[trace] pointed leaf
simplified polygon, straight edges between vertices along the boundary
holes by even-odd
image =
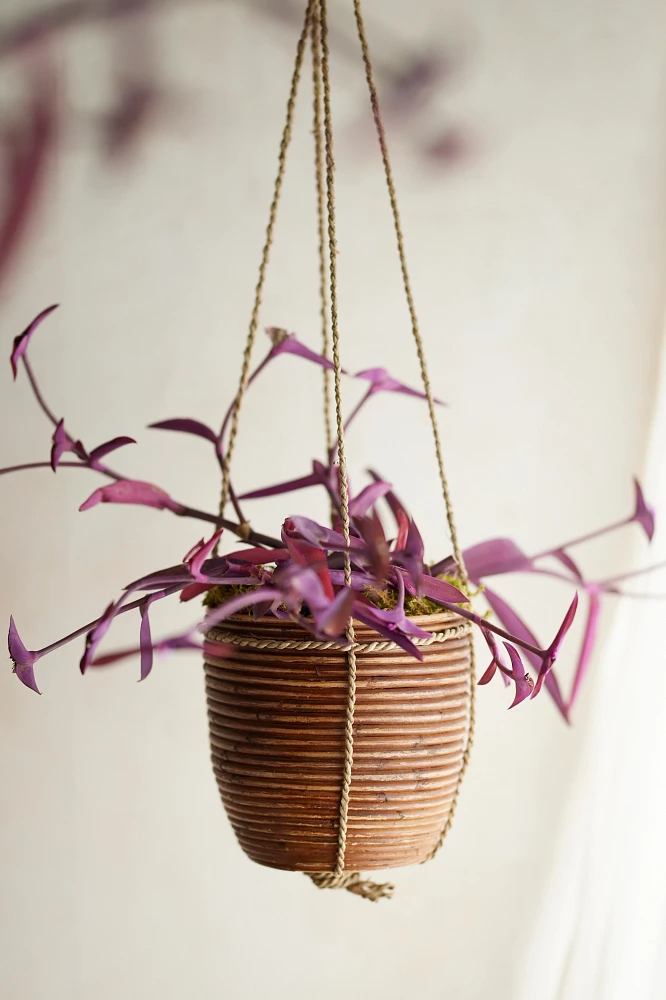
[[[525,700],[529,698],[532,693],[532,684],[531,680],[526,672],[519,653],[513,645],[505,642],[504,645],[509,654],[512,665],[512,670],[508,672],[516,687],[516,691],[514,699],[509,708],[513,708]]]
[[[150,601],[140,607],[141,624],[140,629],[140,681],[143,681],[150,674],[153,664],[153,648],[149,615],[149,607]]]
[[[51,314],[59,306],[55,304],[40,312],[24,331],[14,339],[10,361],[14,380],[17,376],[19,360],[25,355],[34,332],[47,316]]]
[[[531,561],[515,544],[510,538],[495,538],[466,549],[463,554],[465,563],[470,579],[478,584],[484,577],[512,572],[529,570],[532,566]]]
[[[467,604],[470,600],[460,590],[448,582],[426,575],[423,576],[422,583],[422,591],[424,595],[437,602],[460,604]]]
[[[185,508],[176,502],[164,491],[150,483],[135,480],[123,479],[97,489],[80,507],[79,511],[85,511],[100,503],[109,503],[132,504],[154,507],[160,509],[167,509],[179,514],[184,513]]]
[[[40,695],[34,673],[34,664],[39,657],[36,653],[27,650],[21,639],[12,615],[10,619],[8,638],[8,650],[13,663],[14,672],[22,683]]]
[[[236,596],[209,612],[199,630],[205,632],[239,611],[268,600],[274,601],[282,596],[276,587],[256,587],[256,590],[242,593]]]
[[[186,565],[195,581],[201,582],[205,580],[205,576],[202,572],[202,568],[208,557],[216,546],[222,534],[224,529],[219,528],[211,537],[208,541],[200,540],[185,556],[183,560],[184,565]]]
[[[343,587],[335,596],[326,610],[315,617],[318,632],[326,636],[339,637],[344,635],[351,616],[355,597],[354,591]]]
[[[392,377],[386,369],[378,367],[363,370],[356,373],[354,378],[366,380],[370,383],[370,390],[371,394],[383,391],[396,392],[423,399],[427,399],[424,392],[415,390]],[[433,401],[441,405],[447,405],[436,399]]]
[[[558,655],[560,647],[574,620],[578,604],[578,594],[576,593],[568,609],[552,643],[549,647],[542,661],[534,688],[532,692],[532,697],[536,697],[541,689],[544,679],[550,671]]]
[[[130,444],[136,443],[135,439],[127,436],[118,436],[96,447],[90,452],[89,457],[92,465],[96,466],[103,457],[116,450]]]
[[[588,594],[589,600],[587,617],[584,634],[570,694],[567,704],[567,710],[570,711],[574,705],[589,665],[594,648],[598,626],[601,607],[600,594],[595,588],[588,588]]]
[[[183,588],[180,594],[180,602],[187,602],[207,592],[211,587],[211,583],[193,583]]]
[[[289,353],[310,361],[330,370],[334,368],[333,362],[322,355],[314,352],[308,348],[298,340],[295,334],[287,334],[284,330],[274,327],[270,327],[265,330],[273,344],[268,358],[271,359],[285,353]]]
[[[577,581],[581,583],[583,582],[583,577],[577,565],[571,557],[570,557],[563,547],[552,551],[551,555],[563,564],[570,571]]]
[[[83,675],[91,663],[98,647],[111,625],[116,614],[119,609],[119,605],[112,601],[108,606],[103,614],[92,630],[87,634],[85,644],[84,653],[80,661],[80,670]]]
[[[189,418],[173,418],[148,425],[150,429],[162,429],[185,433],[201,437],[208,440],[217,447],[218,443],[218,436],[211,428],[199,421]]]
[[[376,481],[364,488],[361,493],[350,501],[349,506],[349,513],[352,518],[363,515],[391,490],[391,484],[386,482]]]
[[[318,485],[320,484],[320,480],[318,476],[314,474],[310,475],[253,491],[243,494],[237,499],[242,500],[248,500],[283,494]]]
[[[485,586],[483,596],[506,630],[526,642],[540,648],[540,643],[534,634],[512,608],[495,592]],[[567,723],[569,722],[568,712],[558,682],[552,669],[546,676],[545,685],[557,708]],[[541,665],[540,658],[530,651],[524,649],[524,654],[534,668],[538,670]]]
[[[634,483],[636,495],[635,511],[632,520],[640,524],[645,532],[647,538],[651,541],[653,537],[655,529],[655,510],[653,506],[647,504],[640,484],[638,480],[634,478]]]

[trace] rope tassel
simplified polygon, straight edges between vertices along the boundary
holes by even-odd
[[[308,876],[316,887],[323,889],[343,889],[375,902],[382,898],[392,898],[395,888],[392,883],[377,883],[362,879],[359,872],[350,872],[339,875],[332,873],[310,873]]]

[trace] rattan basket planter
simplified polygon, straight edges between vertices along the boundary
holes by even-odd
[[[204,664],[213,767],[225,809],[243,850],[254,862],[278,869],[307,872],[331,872],[335,868],[338,839],[338,819],[344,758],[348,673],[347,655],[338,648],[298,648],[298,643],[311,643],[312,636],[294,623],[267,617],[258,622],[241,616],[212,631],[209,638],[233,645],[223,660],[208,655]],[[424,647],[422,663],[356,622],[357,672],[353,765],[345,862],[347,870],[373,870],[403,866],[425,861],[437,846],[456,792],[468,730],[470,705],[470,638],[468,624],[450,612],[415,618],[418,624],[442,638]]]

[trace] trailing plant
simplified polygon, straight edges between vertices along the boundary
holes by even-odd
[[[79,506],[82,512],[104,503],[135,504],[212,524],[212,535],[195,543],[179,564],[153,571],[128,584],[99,617],[39,650],[28,650],[11,617],[7,642],[15,673],[22,683],[38,692],[34,665],[55,649],[83,637],[80,672],[109,665],[132,655],[140,656],[140,680],[150,675],[155,652],[199,648],[212,628],[231,616],[249,612],[257,619],[267,615],[293,620],[309,633],[348,649],[347,627],[350,617],[370,627],[417,659],[423,658],[416,640],[429,637],[426,615],[444,609],[475,624],[490,651],[490,663],[477,683],[486,685],[496,674],[515,691],[510,707],[537,696],[544,686],[564,718],[568,720],[593,652],[602,598],[623,592],[623,582],[634,574],[617,575],[604,580],[587,580],[570,551],[588,541],[636,522],[651,540],[656,518],[636,481],[634,510],[625,519],[529,557],[509,538],[494,538],[464,549],[465,566],[476,593],[465,593],[452,555],[427,562],[421,532],[391,485],[372,470],[367,484],[349,498],[350,536],[347,543],[341,529],[338,465],[335,446],[302,477],[237,495],[229,482],[229,495],[237,520],[193,508],[154,484],[126,477],[109,466],[109,456],[135,441],[121,435],[90,449],[48,405],[27,354],[33,335],[56,307],[52,306],[41,313],[14,342],[10,361],[15,379],[22,366],[36,401],[52,426],[49,459],[1,469],[0,474],[37,469],[88,469],[106,480]],[[487,581],[513,572],[551,576],[566,583],[574,593],[551,642],[543,646],[521,616]],[[330,525],[323,525],[300,513],[287,516],[275,536],[254,530],[243,512],[254,498],[289,494],[316,487],[326,492],[332,512]],[[182,602],[204,597],[206,612],[181,633],[155,641],[151,635],[150,610],[155,602],[177,595]],[[193,418],[172,418],[150,425],[156,429],[187,434],[208,440],[215,460],[224,473],[227,441],[235,403],[230,404],[218,431]],[[293,334],[271,327],[269,351],[248,380],[251,387],[268,365],[285,355],[328,370],[334,366],[327,358],[310,350]],[[587,619],[570,690],[566,697],[553,668],[577,610],[580,592],[587,599]],[[362,399],[345,420],[347,430],[377,394],[385,393],[425,398],[378,366],[348,376],[368,385]],[[117,616],[136,611],[140,623],[137,647],[101,654],[98,649]],[[220,556],[217,551],[223,533],[237,536],[241,546]],[[472,608],[471,599],[481,598],[489,607],[485,615]],[[344,563],[347,552],[351,563],[351,578],[345,583]],[[384,511],[391,515],[391,528],[387,529]]]

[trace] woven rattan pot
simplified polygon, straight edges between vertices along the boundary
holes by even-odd
[[[225,658],[206,657],[205,672],[213,767],[226,811],[243,850],[254,861],[273,868],[306,872],[330,872],[335,868],[338,839],[338,818],[343,771],[348,668],[345,653],[335,648],[298,648],[298,643],[310,643],[313,637],[291,622],[268,617],[259,621],[238,617],[209,633],[211,639],[233,644]],[[461,768],[469,721],[470,637],[467,623],[451,613],[414,618],[423,627],[442,636],[437,642],[422,646],[422,663],[384,640],[372,630],[356,623],[357,675],[353,765],[345,860],[346,870],[372,870],[404,866],[424,861],[435,848],[450,811]]]

